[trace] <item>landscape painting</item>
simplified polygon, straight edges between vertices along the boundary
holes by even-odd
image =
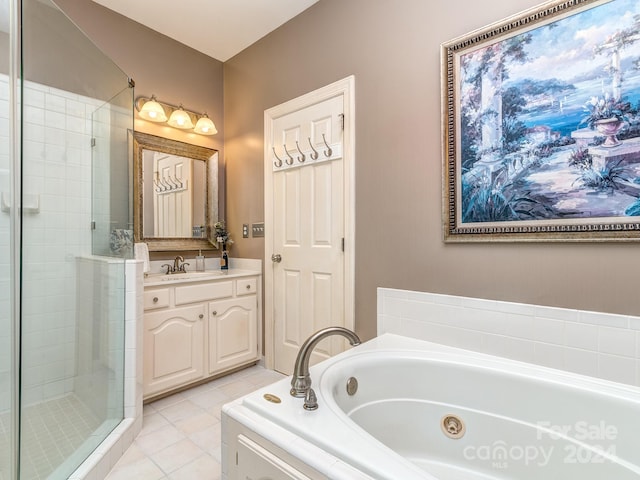
[[[574,0],[547,4],[443,45],[443,54],[444,194],[443,221],[446,241],[527,240],[636,240],[640,238],[640,4],[639,0],[585,1]]]

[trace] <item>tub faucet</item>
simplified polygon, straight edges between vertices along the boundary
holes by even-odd
[[[305,397],[305,409],[312,410],[318,407],[315,398],[315,394],[311,388],[311,380],[309,372],[309,363],[312,352],[318,342],[332,335],[340,335],[346,337],[352,346],[359,345],[361,342],[358,336],[352,331],[342,327],[328,327],[315,333],[304,342],[299,351],[295,362],[290,394],[295,397]]]

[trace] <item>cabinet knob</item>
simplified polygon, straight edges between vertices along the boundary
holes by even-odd
[[[199,314],[199,318],[201,319],[205,316],[203,314]]]
[[[247,290],[250,290],[251,288],[250,284],[247,284],[246,287]]]
[[[212,315],[215,315],[213,316],[217,315],[217,311],[214,310],[212,313]]]
[[[154,297],[153,299],[153,303],[157,303],[159,300],[159,298],[158,297]]]

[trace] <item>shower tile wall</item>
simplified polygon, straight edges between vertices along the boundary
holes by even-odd
[[[628,384],[640,387],[640,317],[551,307],[384,288],[378,288],[378,334],[393,333],[461,348]]]
[[[76,301],[76,258],[80,255],[91,255],[91,114],[103,102],[30,82],[24,84],[23,126],[23,182],[24,188],[23,245],[23,272],[27,280],[23,286],[23,362],[23,402],[28,405],[60,396],[73,390],[76,371],[76,342],[77,334]],[[8,194],[8,138],[0,138],[0,190]],[[4,371],[0,373],[0,412],[8,409],[8,372]],[[0,242],[9,244],[9,214],[0,211]],[[6,75],[0,78],[0,101],[6,102],[8,87]],[[0,302],[8,302],[9,289],[7,283],[5,288],[0,288]],[[0,364],[4,366],[11,363],[3,359]],[[0,122],[8,122],[8,118],[0,118]],[[1,282],[7,282],[4,272]],[[11,331],[3,327],[1,332]]]
[[[23,304],[23,379],[22,397],[27,405],[39,402],[71,392],[74,388],[73,378],[76,374],[76,281],[76,256],[91,254],[91,113],[100,105],[97,101],[56,89],[28,82],[24,85],[23,152],[23,182],[26,208],[30,199],[34,202],[39,201],[39,212],[23,214],[23,270],[27,281],[22,284],[24,298],[29,300]]]

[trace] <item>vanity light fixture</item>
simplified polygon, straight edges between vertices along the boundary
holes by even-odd
[[[150,98],[142,97],[138,97],[135,102],[135,106],[141,118],[154,122],[161,123],[165,122],[172,127],[184,130],[192,130],[196,133],[203,135],[213,135],[217,133],[215,125],[206,113],[201,114],[196,112],[184,109],[181,105],[177,107],[173,105],[158,101],[154,94]]]

